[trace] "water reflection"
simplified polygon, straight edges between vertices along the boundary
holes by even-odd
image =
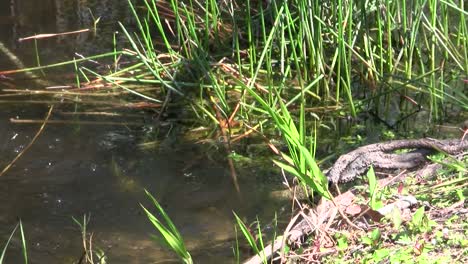
[[[141,211],[139,202],[149,206],[143,194],[143,188],[149,189],[163,205],[186,239],[193,256],[201,263],[228,263],[232,260],[233,226],[232,210],[251,217],[260,214],[260,218],[271,219],[274,207],[267,206],[270,201],[262,200],[265,183],[256,183],[252,176],[241,186],[245,200],[240,201],[234,190],[224,165],[209,161],[201,152],[190,151],[191,147],[181,147],[177,150],[142,151],[137,146],[145,132],[140,128],[117,126],[85,126],[58,124],[47,126],[42,135],[24,155],[0,180],[0,239],[4,242],[20,217],[25,227],[29,255],[33,263],[76,263],[82,254],[82,244],[80,230],[70,217],[80,219],[85,214],[92,215],[88,230],[93,233],[93,245],[103,250],[108,255],[110,263],[165,263],[174,261],[174,256],[151,240],[148,234],[154,232]],[[91,27],[96,17],[101,17],[100,25],[110,28],[108,32],[115,30],[115,21],[130,21],[126,1],[10,1],[0,0],[0,40],[27,66],[36,65],[33,42],[18,42],[18,38],[37,34],[68,31]],[[4,167],[29,143],[40,125],[11,123],[9,118],[43,119],[48,107],[25,103],[13,104],[2,103],[0,107],[0,169]],[[105,31],[97,36],[87,34],[42,40],[38,43],[43,64],[71,58],[75,51],[94,54],[106,49],[111,38]],[[0,89],[22,86],[30,88],[33,83],[17,75],[7,81],[0,79]],[[9,263],[23,263],[20,253],[21,241],[15,238],[6,258]],[[18,64],[2,53],[0,57],[1,70],[18,68]],[[63,105],[55,107],[54,118],[61,118],[60,112],[85,108],[89,111],[89,106],[76,105],[72,108]],[[184,169],[183,164],[195,159],[197,164],[188,171]]]
[[[44,64],[71,59],[80,55],[87,56],[110,51],[112,47],[112,34],[120,29],[116,22],[120,21],[129,25],[133,24],[127,1],[103,0],[98,1],[94,0],[81,1],[71,0],[62,0],[58,1],[46,0],[24,1],[18,0],[14,1],[0,0],[0,41],[22,61],[26,67],[37,66],[36,47],[33,40],[25,41],[19,41],[23,38],[41,34],[60,33],[89,29],[91,31],[80,33],[47,38],[42,38],[37,41],[37,46],[40,61]],[[0,61],[7,61],[15,68],[16,64],[0,50]]]
[[[194,157],[195,152],[186,151],[167,153],[140,151],[136,144],[140,131],[119,127],[82,127],[78,130],[70,125],[49,125],[39,139],[0,181],[1,234],[4,239],[19,217],[23,220],[27,234],[30,255],[42,263],[58,263],[79,258],[81,247],[79,227],[71,221],[72,216],[80,219],[83,214],[91,214],[89,230],[94,232],[94,245],[103,249],[114,263],[146,263],[173,257],[148,238],[152,230],[142,213],[138,202],[148,205],[142,189],[147,187],[165,207],[187,239],[188,247],[193,250],[193,255],[207,261],[223,259],[227,261],[232,259],[231,249],[233,224],[231,209],[252,215],[260,212],[257,204],[260,194],[255,191],[256,185],[242,186],[252,206],[240,203],[224,167],[202,158],[190,171],[191,176],[187,177],[181,165]],[[41,112],[41,108],[1,106],[0,123],[0,133],[2,152],[2,168],[17,154],[15,150],[28,143],[38,126],[12,124],[7,120],[19,110],[24,118],[34,116]],[[114,137],[116,147],[109,150],[99,140],[109,140],[107,133],[122,135],[126,133],[128,138]],[[12,257],[20,262],[20,255]],[[18,248],[20,244],[17,240],[14,247]]]

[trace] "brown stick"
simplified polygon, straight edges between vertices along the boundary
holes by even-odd
[[[41,34],[36,35],[23,38],[19,38],[18,41],[20,42],[28,40],[37,39],[48,38],[53,37],[66,35],[73,34],[77,34],[87,32],[91,30],[89,29],[81,29],[83,30],[72,31],[59,33]]]
[[[0,173],[0,177],[4,175],[19,158],[32,146],[44,129],[46,124],[47,124],[53,110],[54,106],[52,105],[49,109],[49,110],[46,116],[45,120],[42,121],[42,125],[41,126],[29,144],[19,153],[18,154]]]
[[[141,126],[145,124],[142,122],[116,122],[104,121],[106,122],[100,121],[84,121],[62,120],[45,120],[23,119],[16,119],[12,118],[11,117],[10,122],[18,124],[28,124],[43,123],[46,121],[50,124],[67,124],[88,125],[114,125],[135,126]]]
[[[229,126],[229,122],[226,118],[225,120],[222,115],[215,102],[213,100],[213,105],[216,115],[216,117],[220,127],[221,135],[222,135],[227,155],[229,155],[232,153],[230,145],[230,137],[229,137],[227,132],[226,131],[226,126]],[[228,163],[232,180],[237,193],[238,194],[240,194],[240,188],[238,183],[236,170],[232,159],[228,157]]]

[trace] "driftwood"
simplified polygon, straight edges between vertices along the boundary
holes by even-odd
[[[468,140],[439,140],[428,138],[409,140],[398,140],[368,145],[359,148],[340,157],[331,168],[326,175],[331,183],[348,182],[363,174],[372,165],[374,168],[387,170],[406,169],[412,169],[421,165],[427,161],[426,157],[434,152],[439,151],[452,155],[456,155],[468,150]],[[396,151],[404,150],[407,149],[414,149],[411,151],[399,154],[393,153]]]

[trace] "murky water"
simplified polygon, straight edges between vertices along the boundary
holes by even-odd
[[[255,214],[265,221],[273,218],[275,208],[260,189],[266,190],[264,183],[258,183],[250,176],[241,181],[242,199],[235,192],[225,164],[211,161],[208,156],[187,146],[174,147],[170,152],[166,149],[142,150],[138,145],[147,133],[143,127],[59,124],[49,124],[37,140],[0,180],[0,242],[5,242],[19,218],[24,223],[30,263],[77,263],[83,252],[80,230],[71,217],[82,220],[84,214],[90,216],[88,231],[93,233],[93,247],[104,251],[110,263],[164,263],[177,262],[175,256],[150,239],[149,233],[154,233],[138,203],[149,205],[142,189],[146,188],[158,198],[182,233],[195,260],[199,263],[230,263],[233,259],[233,210],[253,221]],[[0,0],[0,41],[27,66],[34,65],[34,47],[31,43],[17,42],[18,38],[38,34],[78,30],[90,26],[89,7],[95,17],[102,17],[101,24],[127,20],[126,1],[12,1]],[[10,118],[33,119],[44,119],[48,108],[45,104],[18,103],[12,104],[7,100],[24,100],[28,97],[1,97],[0,112],[0,169],[10,163],[30,142],[41,124],[16,124],[10,122]],[[71,37],[50,39],[38,42],[44,62],[48,63],[72,58],[79,47],[88,55],[106,47],[96,44],[100,41],[84,34]],[[22,75],[15,75],[13,79],[0,79],[0,89],[30,87],[37,85],[36,80],[30,80]],[[64,113],[79,110],[92,110],[89,105],[65,105],[57,105],[52,115],[53,120],[72,119]],[[17,233],[7,253],[7,263],[23,263],[20,253],[21,243]],[[3,52],[0,55],[0,71],[18,68],[16,62]],[[92,117],[92,121],[113,121],[108,117]],[[139,116],[125,118],[129,120],[143,121],[144,113]],[[123,117],[117,117],[114,121],[121,121]]]
[[[38,139],[0,180],[0,246],[5,242],[19,218],[23,221],[31,263],[77,263],[83,253],[80,229],[71,217],[81,220],[85,214],[91,217],[87,230],[93,233],[93,247],[104,251],[110,263],[177,263],[175,256],[149,238],[154,231],[143,214],[139,202],[150,207],[142,189],[146,188],[155,195],[179,228],[196,263],[232,263],[234,258],[232,253],[234,220],[232,210],[252,221],[257,214],[262,222],[267,222],[274,218],[274,211],[281,207],[281,201],[268,199],[268,181],[257,179],[254,171],[249,175],[239,175],[242,193],[240,199],[235,191],[226,164],[212,160],[209,154],[192,145],[177,145],[177,140],[164,148],[144,150],[139,146],[152,124],[146,126],[49,124]],[[132,23],[126,0],[79,0],[56,1],[48,0],[20,1],[0,0],[0,42],[7,49],[0,49],[0,71],[14,69],[19,67],[36,65],[34,41],[18,42],[18,39],[38,34],[73,31],[92,27],[94,19],[101,17],[98,35],[82,33],[37,41],[42,64],[66,60],[82,55],[87,56],[111,50],[111,37],[108,33],[117,30],[116,21]],[[10,163],[30,142],[41,124],[18,124],[10,122],[10,118],[43,119],[47,111],[47,104],[33,104],[28,96],[4,97],[2,90],[0,99],[0,170]],[[69,112],[89,110],[108,111],[91,105],[56,104],[51,119],[56,120],[126,121],[143,122],[148,114],[133,111],[115,111],[125,116],[68,116]],[[0,89],[23,89],[42,85],[27,75],[14,75],[7,78],[0,76]],[[17,233],[7,253],[7,263],[22,263],[20,251],[21,243]],[[375,142],[381,139],[380,129],[367,125],[358,131],[344,131],[348,134],[368,136],[368,141]],[[64,79],[66,70],[48,71],[46,79],[52,85],[61,85],[74,79]],[[457,137],[460,132],[456,125],[448,124],[437,128],[439,135]],[[345,143],[337,139],[323,139],[322,148]],[[355,124],[335,124],[330,122],[329,127],[348,128]],[[425,122],[413,122],[422,125],[420,131],[429,131]]]
[[[70,217],[81,219],[84,213],[90,215],[91,219],[88,230],[93,233],[94,245],[106,251],[112,263],[151,263],[173,257],[150,240],[148,235],[152,231],[139,206],[139,202],[146,204],[142,188],[146,188],[155,194],[179,227],[194,255],[206,261],[232,258],[230,250],[233,226],[232,210],[250,214],[261,213],[258,198],[253,195],[245,196],[253,204],[241,205],[231,185],[231,180],[223,167],[203,161],[203,157],[193,157],[194,153],[168,153],[140,151],[135,142],[140,131],[131,131],[124,127],[80,127],[65,125],[49,125],[37,141],[13,167],[0,180],[1,235],[5,239],[19,217],[25,225],[30,257],[38,263],[63,263],[78,259],[81,253],[80,230]],[[19,107],[1,106],[0,125],[1,129],[2,169],[30,140],[39,126],[11,124],[8,118],[18,116],[23,118],[36,116],[40,109],[24,109]],[[187,171],[182,169],[186,161],[199,158],[197,167]],[[116,133],[128,136],[123,139],[116,138]],[[253,194],[253,190],[243,186],[243,190]],[[109,149],[109,144],[115,144],[114,148]],[[18,240],[14,245],[19,246]]]

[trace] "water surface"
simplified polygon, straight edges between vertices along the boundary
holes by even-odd
[[[37,140],[0,180],[0,239],[4,242],[20,218],[25,228],[29,256],[32,263],[77,263],[83,253],[80,229],[72,218],[82,221],[84,215],[91,216],[87,231],[93,234],[93,247],[104,251],[110,263],[166,263],[177,262],[175,256],[150,239],[149,233],[155,233],[143,214],[139,202],[149,206],[143,191],[144,187],[155,195],[180,229],[195,260],[199,263],[228,263],[233,261],[233,210],[251,221],[257,215],[264,221],[272,219],[276,205],[274,201],[265,199],[265,183],[256,181],[252,175],[241,175],[241,195],[235,193],[226,164],[211,159],[195,145],[174,143],[169,147],[146,150],[139,147],[155,124],[148,121],[146,126],[49,124]],[[125,1],[15,1],[12,9],[8,0],[0,3],[0,39],[5,47],[14,54],[15,59],[2,52],[0,56],[0,71],[19,68],[18,60],[27,67],[36,65],[34,42],[18,42],[18,39],[36,34],[72,31],[90,27],[93,21],[89,9],[95,18],[101,17],[100,25],[113,33],[116,21],[131,21]],[[27,101],[38,97],[10,96],[1,98],[0,111],[0,169],[10,163],[29,143],[41,124],[17,124],[9,122],[11,118],[43,120],[49,107],[47,103],[33,104]],[[88,33],[38,41],[42,64],[67,60],[80,54],[91,55],[108,49],[111,38],[108,33],[97,36]],[[83,104],[57,103],[51,117],[55,120],[129,121],[144,122],[151,119],[151,113],[129,110],[124,111]],[[13,75],[0,79],[0,89],[22,89],[43,88],[42,83],[26,75]],[[19,235],[16,235],[7,254],[7,263],[21,263]],[[46,72],[46,77],[39,77],[52,85],[66,84],[64,69]],[[120,117],[69,115],[64,113],[93,110],[124,114]]]

